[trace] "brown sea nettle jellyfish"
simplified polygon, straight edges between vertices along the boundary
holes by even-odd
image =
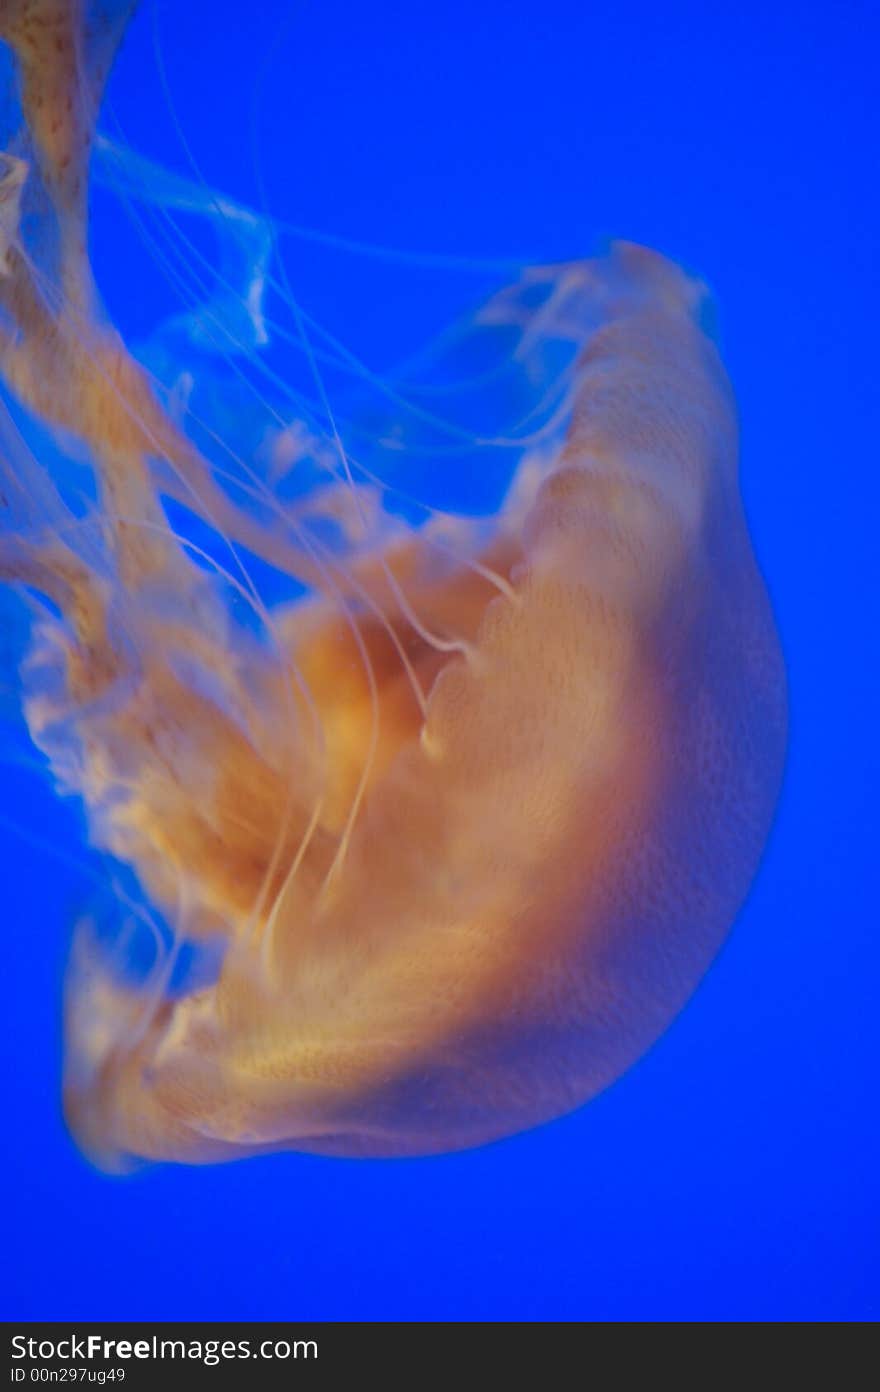
[[[203,1163],[279,1148],[376,1157],[453,1150],[507,1135],[575,1108],[619,1076],[661,1033],[697,985],[739,909],[763,848],[778,791],[785,743],[785,676],[767,596],[753,557],[738,490],[736,409],[718,351],[703,327],[705,289],[661,255],[626,243],[593,260],[522,271],[410,372],[378,379],[311,326],[284,288],[269,223],[192,184],[162,176],[93,133],[102,86],[129,7],[120,1],[5,0],[0,29],[16,64],[18,134],[10,133],[0,183],[0,368],[3,377],[0,572],[32,616],[20,677],[27,725],[61,789],[82,799],[93,844],[131,872],[112,927],[89,916],[73,939],[67,1002],[66,1115],[86,1151],[107,1167],[138,1157]],[[207,217],[230,255],[200,269],[201,302],[137,361],[102,311],[87,252],[87,172],[94,163],[130,203],[164,218]],[[494,514],[467,518],[419,508],[405,497],[409,462],[447,456],[478,470],[508,460],[507,490]],[[264,299],[305,353],[315,391],[294,394],[261,368],[264,341],[277,334]],[[350,370],[357,389],[344,401],[325,387],[334,364]]]

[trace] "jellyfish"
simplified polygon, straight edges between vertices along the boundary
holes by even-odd
[[[371,1158],[440,1153],[505,1137],[574,1110],[614,1081],[657,1040],[694,991],[737,916],[769,835],[787,741],[785,673],[768,596],[754,556],[739,494],[736,403],[711,330],[706,286],[659,253],[628,242],[562,265],[522,267],[407,372],[377,377],[307,322],[279,272],[272,224],[190,179],[167,177],[95,133],[103,86],[131,8],[127,0],[5,0],[0,32],[14,63],[13,121],[0,167],[0,573],[30,617],[19,682],[26,725],[60,792],[80,799],[92,844],[125,874],[109,917],[86,913],[72,938],[65,1004],[64,1111],[85,1153],[109,1170],[144,1161],[211,1162],[282,1149]],[[152,359],[133,353],[104,310],[88,236],[90,172],[164,212],[210,217],[226,251],[197,307],[161,334]],[[477,515],[421,505],[407,493],[407,463],[420,456],[442,466],[457,448],[475,473],[501,456],[509,466],[498,506]],[[312,396],[254,385],[269,326],[264,295],[272,276],[313,381]],[[352,369],[350,398],[330,400],[329,361]],[[206,341],[227,375],[203,373]]]

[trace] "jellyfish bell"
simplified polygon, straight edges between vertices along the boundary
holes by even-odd
[[[625,242],[586,262],[523,269],[450,338],[419,376],[377,379],[325,337],[318,355],[295,301],[286,296],[315,382],[314,400],[286,412],[252,386],[270,324],[253,281],[237,289],[232,257],[198,306],[197,333],[225,361],[250,334],[246,371],[233,364],[211,406],[177,333],[173,381],[134,358],[103,312],[87,257],[85,190],[100,90],[129,6],[14,0],[0,19],[0,32],[17,56],[24,128],[0,171],[0,365],[5,391],[0,439],[0,576],[23,591],[35,613],[20,683],[29,729],[61,788],[83,799],[92,842],[128,868],[139,891],[120,899],[120,925],[111,940],[89,919],[74,936],[67,990],[65,1111],[84,1149],[107,1168],[146,1158],[202,1163],[283,1148],[347,1155],[413,1155],[471,1146],[524,1129],[577,1107],[620,1075],[661,1034],[696,986],[734,920],[759,860],[777,799],[785,742],[785,680],[774,623],[739,501],[735,403],[716,345],[704,330],[704,287],[659,254]],[[512,463],[507,491],[492,516],[414,515],[383,466],[454,441],[477,463],[500,449]],[[110,150],[117,186],[164,209],[212,215],[237,249],[258,245],[262,280],[273,255],[260,219]],[[326,391],[325,356],[353,371],[370,405],[336,411]],[[259,569],[284,581],[280,596],[253,578]],[[237,430],[238,453],[213,421]]]

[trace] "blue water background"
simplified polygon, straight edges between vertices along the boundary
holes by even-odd
[[[186,170],[153,53],[157,35],[181,124],[208,180],[243,199],[259,199],[250,121],[255,87],[262,90],[258,137],[269,201],[279,216],[370,242],[460,255],[562,258],[586,254],[607,234],[642,240],[700,269],[718,297],[722,340],[741,406],[743,489],[756,546],[776,607],[792,685],[791,749],[780,811],[757,881],[726,947],[691,1003],[650,1054],[593,1104],[557,1123],[474,1153],[406,1163],[354,1163],[285,1155],[214,1169],[157,1168],[125,1180],[103,1178],[77,1155],[59,1116],[60,992],[68,931],[84,887],[66,863],[0,828],[4,904],[5,1140],[2,1158],[7,1237],[2,1308],[6,1317],[678,1320],[864,1320],[878,1317],[878,820],[878,485],[876,109],[869,90],[880,34],[876,7],[864,4],[588,4],[565,0],[448,0],[436,6],[308,0],[298,5],[193,0],[142,6],[111,85],[112,116],[135,147]],[[473,290],[457,275],[384,276],[379,316],[369,260],[344,257],[308,290],[313,310],[379,355],[458,312]],[[27,833],[76,854],[80,820],[34,773],[2,770],[2,815]],[[165,291],[130,273],[127,241],[110,220],[95,232],[106,297],[133,335],[145,332]],[[311,264],[306,250],[289,265],[300,285]]]

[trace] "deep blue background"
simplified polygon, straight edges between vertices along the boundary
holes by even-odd
[[[280,216],[372,242],[463,254],[562,257],[584,254],[606,233],[644,240],[702,270],[719,296],[724,346],[743,412],[743,485],[757,548],[776,604],[793,693],[790,759],[779,817],[754,889],[725,950],[690,1005],[650,1054],[598,1101],[563,1121],[476,1153],[409,1163],[347,1163],[285,1155],[211,1170],[157,1169],[123,1181],[104,1178],[79,1159],[59,1118],[59,996],[68,925],[83,888],[69,867],[0,827],[4,892],[7,1143],[1,1160],[8,1231],[3,1312],[11,1317],[864,1320],[878,1317],[877,895],[878,503],[876,114],[867,92],[880,34],[872,4],[586,4],[579,0],[446,0],[441,4],[193,0],[159,6],[161,48],[182,124],[208,178],[241,197],[257,197],[249,127],[254,84],[265,79],[259,142],[271,204]],[[152,4],[143,5],[112,83],[112,109],[132,144],[183,168],[154,64]],[[3,814],[22,829],[75,853],[78,820],[35,775],[3,769]],[[368,324],[358,283],[370,266],[343,258],[314,300],[353,340],[395,332],[407,297],[390,293],[381,324]],[[138,333],[147,321],[150,295],[127,273],[123,243],[105,235],[101,267],[109,301]],[[432,318],[431,292],[458,309],[461,288],[441,276],[418,308]]]

